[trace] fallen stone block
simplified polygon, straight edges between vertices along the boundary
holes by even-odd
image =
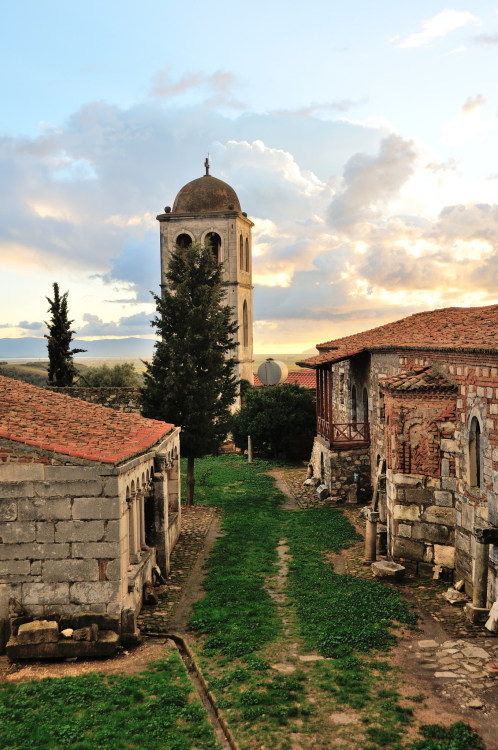
[[[467,601],[467,597],[463,594],[454,588],[450,588],[442,594],[442,598],[449,602],[452,606],[459,605],[464,605]]]
[[[73,640],[78,641],[96,641],[98,636],[98,627],[96,623],[92,623],[90,626],[81,628],[74,630],[72,636]]]
[[[422,640],[417,643],[420,650],[430,650],[437,649],[439,646],[438,642],[434,640]]]
[[[319,499],[323,500],[327,499],[330,495],[330,493],[326,485],[322,484],[317,487],[316,491]]]
[[[371,568],[372,572],[375,577],[399,581],[404,577],[406,570],[405,566],[389,561],[380,560],[372,563]]]
[[[72,637],[74,630],[71,628],[67,628],[61,631],[61,636],[64,638],[68,639]]]
[[[57,622],[53,621],[40,620],[24,624],[19,627],[17,637],[19,645],[25,645],[32,644],[34,645],[46,643],[57,643],[59,636],[59,630]]]
[[[113,630],[118,631],[120,624],[120,618],[112,615],[94,612],[83,612],[81,613],[74,614],[71,616],[61,618],[61,627],[67,628],[68,627],[75,629],[91,626],[93,623],[97,624],[99,631],[104,630]]]
[[[56,643],[48,643],[19,645],[17,637],[11,636],[6,649],[8,658],[13,661],[19,660],[64,658],[68,659],[101,657],[112,656],[116,651],[119,645],[119,635],[113,631],[102,631],[97,641],[75,641],[74,639],[60,640]]]
[[[313,478],[309,478],[305,480],[304,479],[303,485],[306,486],[311,486],[311,487],[315,486],[315,482]]]

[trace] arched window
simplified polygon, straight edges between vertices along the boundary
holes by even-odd
[[[206,235],[205,242],[206,247],[210,247],[213,255],[217,263],[221,262],[221,238],[216,232],[211,232]]]
[[[246,236],[245,243],[245,268],[246,272],[249,272],[250,268],[249,249],[249,242],[247,237]]]
[[[366,387],[364,387],[363,392],[363,420],[365,423],[369,421],[368,412],[368,392]]]
[[[240,270],[244,270],[244,258],[243,239],[242,234],[240,234],[239,243],[239,262]]]
[[[471,422],[469,436],[469,455],[470,477],[470,485],[473,487],[481,487],[482,469],[481,465],[480,434],[480,425],[477,417],[473,417]]]
[[[188,247],[192,244],[192,240],[191,236],[185,233],[181,233],[176,239],[176,245],[181,248],[183,249]]]
[[[357,398],[356,389],[355,385],[352,386],[351,395],[351,405],[352,419],[352,423],[355,427],[356,426],[357,422]]]
[[[243,307],[243,346],[248,348],[249,342],[249,329],[248,314],[247,301],[244,300]]]

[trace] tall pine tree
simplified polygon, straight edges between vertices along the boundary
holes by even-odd
[[[226,292],[222,277],[222,269],[213,256],[211,249],[194,244],[186,248],[176,248],[170,258],[166,287],[161,297],[154,295],[158,314],[151,323],[161,338],[156,344],[152,362],[145,365],[144,386],[141,390],[142,412],[145,416],[171,422],[182,428],[181,438],[182,454],[187,457],[187,506],[193,505],[194,485],[194,459],[215,451],[226,437],[229,428],[230,408],[237,397],[238,385],[234,370],[235,362],[235,349],[234,338],[238,325],[232,321],[231,308],[224,303]]]
[[[74,333],[71,329],[72,320],[68,320],[68,305],[67,300],[68,292],[60,295],[58,283],[54,282],[53,286],[54,296],[53,300],[46,298],[49,303],[50,321],[45,323],[50,333],[44,337],[48,339],[47,343],[49,362],[48,381],[50,385],[61,386],[71,386],[75,377],[78,374],[73,362],[73,355],[87,351],[79,348],[71,349],[70,347]]]

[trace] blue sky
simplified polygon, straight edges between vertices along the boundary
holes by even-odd
[[[149,289],[157,290],[159,275],[159,232],[155,217],[186,182],[202,174],[205,155],[211,153],[212,173],[231,184],[254,223],[254,324],[256,352],[300,352],[322,341],[433,307],[498,302],[498,167],[495,159],[498,131],[498,2],[363,3],[256,1],[242,8],[231,2],[190,3],[89,1],[80,4],[43,1],[2,5],[0,88],[3,103],[0,121],[0,177],[3,198],[0,207],[0,338],[40,335],[53,280],[70,291],[70,308],[79,336],[152,335],[148,320],[153,310]]]

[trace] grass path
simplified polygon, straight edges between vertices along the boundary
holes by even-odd
[[[226,456],[198,462],[197,502],[221,505],[223,537],[219,540],[209,562],[205,581],[206,597],[195,606],[190,625],[198,635],[197,650],[212,689],[242,748],[276,750],[323,750],[334,747],[370,750],[409,748],[413,750],[468,750],[483,747],[466,725],[424,730],[429,737],[416,741],[408,740],[407,728],[413,725],[413,706],[424,697],[416,694],[402,698],[396,687],[397,679],[384,653],[395,640],[394,631],[402,625],[412,627],[417,618],[396,591],[377,582],[336,574],[325,555],[339,552],[359,539],[354,529],[337,508],[323,508],[295,511],[282,510],[283,496],[267,473],[271,465],[261,461],[250,466],[240,457]]]

